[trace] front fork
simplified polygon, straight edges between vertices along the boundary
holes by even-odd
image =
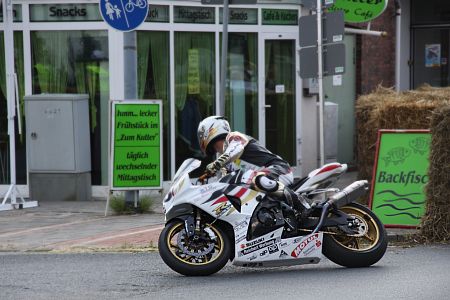
[[[189,215],[185,220],[185,229],[188,236],[189,237],[195,236],[199,236],[201,232],[201,216],[200,212],[197,211],[199,210],[194,210],[194,214],[193,215]]]

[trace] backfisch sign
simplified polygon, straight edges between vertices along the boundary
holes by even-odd
[[[374,212],[384,224],[393,227],[415,227],[419,225],[421,218],[425,212],[425,201],[426,197],[424,189],[428,179],[429,153],[429,148],[431,137],[428,130],[403,130],[399,131],[391,130],[380,130],[378,138],[377,151],[375,159],[374,174],[372,182],[372,186],[370,206]]]
[[[345,22],[356,23],[367,22],[372,20],[378,17],[383,13],[387,6],[388,0],[335,0],[334,5],[327,9],[331,12],[340,10],[344,11],[344,18]]]

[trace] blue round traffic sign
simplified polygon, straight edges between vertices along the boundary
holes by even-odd
[[[129,31],[133,30],[138,27],[141,23],[145,21],[148,13],[148,0],[100,0],[99,5],[100,11],[103,18],[110,26],[118,30],[125,31]]]

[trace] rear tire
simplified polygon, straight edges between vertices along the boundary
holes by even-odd
[[[326,257],[335,263],[343,266],[352,268],[361,267],[367,267],[373,265],[381,259],[385,253],[387,248],[387,238],[384,226],[375,214],[371,210],[364,206],[356,203],[352,203],[339,209],[350,215],[354,216],[363,223],[360,225],[362,231],[361,236],[354,237],[343,234],[331,235],[333,234],[324,234],[323,252]]]
[[[158,244],[160,256],[167,265],[173,270],[183,275],[190,276],[206,276],[217,272],[225,266],[230,256],[231,246],[226,234],[221,228],[216,225],[212,225],[206,224],[206,228],[209,228],[215,237],[214,239],[200,239],[195,241],[187,237],[184,228],[184,221],[177,219],[169,222],[162,231],[159,238]],[[191,251],[196,254],[199,251],[205,251],[206,254],[201,256],[189,255],[185,251]]]

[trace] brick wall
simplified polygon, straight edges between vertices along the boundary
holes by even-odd
[[[371,22],[371,30],[384,31],[388,33],[388,37],[379,37],[362,35],[357,38],[357,55],[358,59],[357,66],[357,94],[367,94],[371,92],[380,84],[386,87],[392,87],[395,83],[395,1],[389,1],[388,6],[383,14]]]

